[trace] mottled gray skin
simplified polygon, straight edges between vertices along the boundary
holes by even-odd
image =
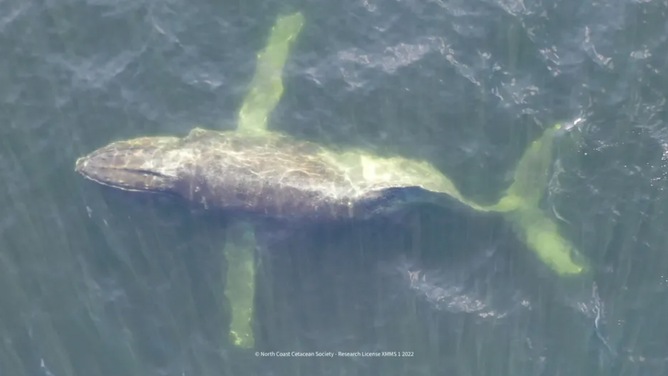
[[[131,191],[175,194],[207,210],[230,210],[256,216],[280,219],[334,220],[349,218],[363,219],[397,210],[409,202],[428,202],[449,206],[454,202],[449,196],[432,192],[413,186],[393,186],[386,182],[364,179],[354,176],[356,168],[336,163],[326,157],[328,151],[316,144],[297,140],[274,133],[248,134],[195,129],[186,138],[166,137],[147,137],[113,143],[79,159],[75,170],[85,177],[98,183],[122,190]]]

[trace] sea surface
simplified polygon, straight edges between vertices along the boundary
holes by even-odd
[[[666,375],[668,371],[668,137],[668,2],[662,0],[575,1],[467,0],[214,1],[208,0],[7,0],[0,3],[0,376],[105,376],[388,375],[525,376]],[[74,173],[75,159],[113,141],[148,135],[185,135],[195,126],[231,131],[255,68],[255,59],[277,17],[299,11],[306,22],[285,66],[283,98],[269,120],[270,128],[297,138],[340,147],[359,147],[381,154],[428,160],[450,177],[469,198],[493,204],[512,183],[514,168],[527,146],[555,123],[578,124],[560,140],[542,208],[559,226],[559,231],[579,248],[591,266],[586,278],[564,278],[551,271],[495,219],[423,207],[405,218],[286,231],[261,259],[273,271],[258,280],[256,350],[239,350],[228,342],[229,310],[223,297],[225,218],[196,214],[182,203],[104,190]],[[346,356],[313,356],[310,352],[353,353]],[[295,351],[304,356],[264,356]],[[386,351],[404,356],[367,356]]]

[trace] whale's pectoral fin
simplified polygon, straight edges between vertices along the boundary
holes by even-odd
[[[239,115],[237,132],[260,133],[267,131],[267,118],[280,99],[283,91],[282,78],[282,70],[288,56],[291,43],[295,40],[304,22],[304,18],[300,12],[287,16],[279,17],[272,29],[267,45],[258,55],[255,74]],[[230,338],[235,345],[246,348],[253,347],[255,340],[252,327],[252,322],[254,307],[256,263],[255,255],[257,246],[254,226],[246,222],[238,222],[229,227],[224,251],[227,263],[225,295],[230,303],[231,311]]]
[[[296,13],[291,15],[280,17],[272,28],[267,45],[264,50],[258,54],[255,73],[251,83],[250,88],[239,113],[238,126],[237,131],[242,132],[259,133],[267,131],[267,119],[281,98],[283,92],[282,71],[289,54],[291,45],[295,40],[301,29],[305,19],[301,13]]]
[[[226,241],[224,250],[227,266],[225,290],[225,295],[231,308],[230,339],[237,346],[245,348],[253,348],[255,339],[253,333],[252,323],[254,307],[256,259],[255,255],[256,249],[255,230],[253,225],[247,222],[240,221],[231,224],[226,231]]]

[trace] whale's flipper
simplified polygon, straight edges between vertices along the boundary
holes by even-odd
[[[304,17],[300,12],[288,16],[280,17],[272,29],[268,43],[264,50],[258,54],[255,74],[252,80],[250,88],[239,113],[237,132],[263,132],[267,131],[268,117],[278,103],[283,93],[282,75],[284,66],[289,54],[291,45],[298,35],[304,23]]]
[[[279,18],[272,29],[267,45],[263,51],[258,54],[256,69],[250,88],[239,114],[237,133],[266,133],[268,116],[278,103],[283,93],[282,72],[289,53],[291,42],[295,40],[305,20],[301,12]],[[256,261],[255,256],[256,248],[255,225],[244,221],[237,221],[230,225],[224,250],[227,264],[227,277],[225,293],[231,308],[230,338],[235,345],[244,348],[253,348],[255,343],[252,325],[254,306]]]

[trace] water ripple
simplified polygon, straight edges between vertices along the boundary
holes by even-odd
[[[137,60],[143,51],[123,51],[118,55],[109,59],[101,56],[96,56],[92,58],[84,58],[78,57],[66,58],[61,54],[48,56],[47,61],[60,67],[65,69],[71,73],[74,86],[80,88],[106,89],[110,81],[125,71],[131,63]]]
[[[25,14],[32,6],[31,4],[26,2],[22,2],[19,4],[7,2],[3,2],[0,6],[0,33],[3,33],[9,25],[20,19],[19,17]],[[14,5],[14,9],[5,9],[6,7]]]

